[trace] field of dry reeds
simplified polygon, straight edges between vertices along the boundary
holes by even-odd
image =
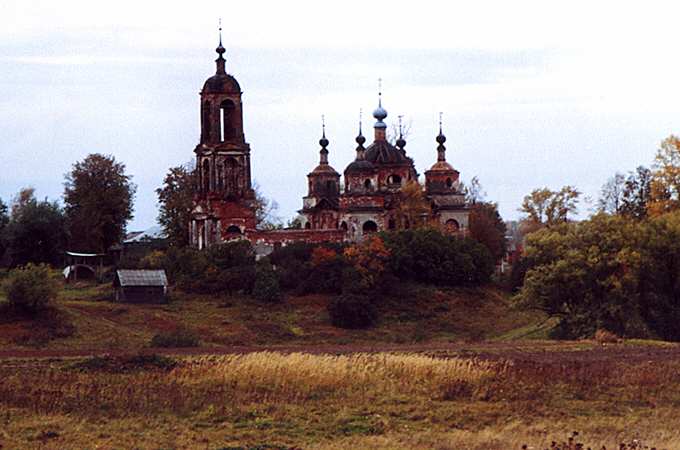
[[[75,360],[5,360],[0,363],[0,444],[1,448],[208,448],[292,448],[329,449],[352,448],[409,449],[492,449],[550,448],[551,442],[566,442],[566,434],[578,429],[585,448],[617,448],[623,442],[673,449],[679,448],[680,362],[675,360],[627,361],[561,357],[485,359],[437,355],[388,353],[333,355],[296,353],[257,352],[244,354],[175,358],[150,355],[103,357]]]

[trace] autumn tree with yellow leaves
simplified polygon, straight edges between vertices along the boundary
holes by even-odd
[[[653,169],[651,184],[650,200],[647,206],[649,215],[656,216],[672,211],[680,209],[680,138],[672,135],[662,141],[656,154]]]

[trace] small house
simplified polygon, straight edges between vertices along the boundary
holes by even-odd
[[[115,293],[116,301],[125,302],[133,302],[162,303],[166,301],[168,283],[166,275],[164,270],[117,270],[113,283]]]

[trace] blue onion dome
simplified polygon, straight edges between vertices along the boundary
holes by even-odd
[[[374,110],[373,115],[374,118],[381,122],[385,119],[388,115],[387,111],[383,108],[381,104],[379,104],[379,106]]]

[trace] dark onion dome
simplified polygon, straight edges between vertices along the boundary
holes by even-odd
[[[217,74],[207,79],[203,86],[202,93],[227,93],[240,94],[241,90],[240,85],[234,77],[228,74]]]
[[[386,141],[375,141],[365,150],[365,159],[376,165],[385,164],[412,164],[412,160],[408,157],[400,150]]]
[[[361,134],[361,130],[360,133],[356,138],[355,140],[361,147],[366,142],[366,138]]]
[[[325,133],[324,133],[322,137],[319,141],[319,145],[323,148],[325,149],[329,144],[329,140],[326,138]]]
[[[373,172],[374,170],[374,165],[370,161],[364,160],[356,160],[349,164],[345,169],[345,173],[357,173],[362,172],[360,173]]]
[[[441,130],[438,136],[436,138],[436,142],[440,144],[444,144],[446,142],[446,138],[444,134],[443,134]]]
[[[396,146],[401,149],[405,148],[406,142],[400,134],[400,136],[396,142]]]

